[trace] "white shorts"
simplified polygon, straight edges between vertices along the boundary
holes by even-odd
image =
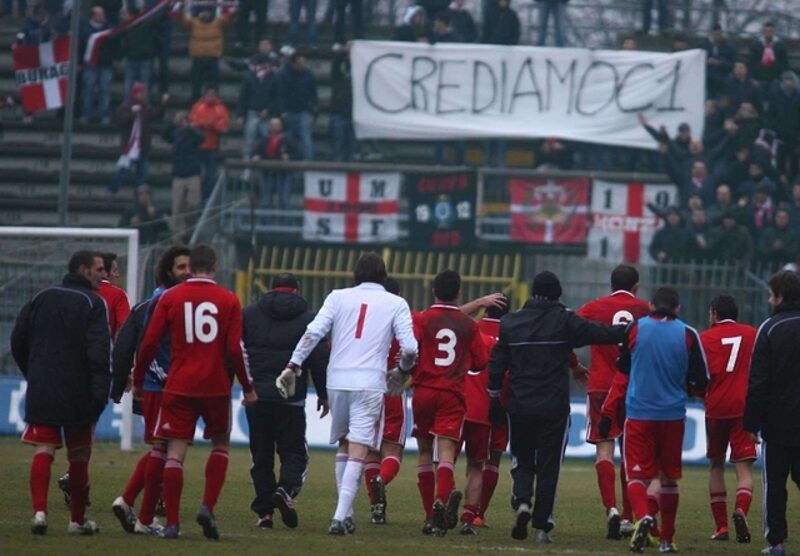
[[[328,401],[332,420],[330,438],[330,443],[334,444],[343,439],[359,444],[365,445],[374,450],[380,450],[384,423],[384,393],[379,391],[328,390]]]

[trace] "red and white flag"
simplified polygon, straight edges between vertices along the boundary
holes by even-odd
[[[303,238],[309,240],[348,243],[392,242],[398,240],[398,203],[400,187],[400,173],[314,172],[304,172],[304,217]]]
[[[97,64],[102,46],[106,42],[110,39],[117,36],[134,27],[153,21],[171,9],[169,0],[160,0],[157,4],[133,17],[124,21],[115,27],[104,30],[90,35],[87,42],[86,49],[83,56],[83,62],[94,65]]]
[[[21,45],[14,47],[13,54],[16,81],[19,88],[24,109],[27,114],[60,108],[65,106],[68,88],[70,38],[66,37],[59,37],[52,41],[35,46]]]
[[[588,253],[590,258],[608,260],[614,262],[638,263],[652,260],[649,255],[648,248],[655,232],[663,224],[660,218],[647,208],[647,204],[652,203],[664,209],[677,203],[677,186],[667,184],[649,185],[641,183],[612,183],[595,180],[593,186],[591,209],[592,215],[588,244]]]
[[[511,221],[510,236],[513,241],[532,243],[561,244],[574,244],[586,241],[588,218],[590,181],[587,177],[574,179],[546,180],[510,179],[511,197]]]

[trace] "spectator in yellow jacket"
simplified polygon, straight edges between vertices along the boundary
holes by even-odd
[[[219,60],[223,56],[224,46],[224,27],[232,21],[232,12],[217,16],[209,9],[204,9],[196,17],[182,16],[181,21],[190,31],[189,52],[192,60],[191,73],[192,101],[199,99],[205,86],[217,90],[219,79]]]

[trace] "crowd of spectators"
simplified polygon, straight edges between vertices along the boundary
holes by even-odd
[[[79,114],[82,120],[118,126],[121,136],[118,172],[108,191],[115,192],[129,183],[140,187],[148,182],[148,160],[153,126],[160,125],[173,152],[173,207],[175,229],[186,234],[195,216],[210,193],[218,174],[220,141],[228,132],[241,130],[243,160],[314,160],[313,128],[320,108],[317,81],[306,60],[317,55],[317,0],[290,0],[287,43],[279,46],[267,37],[269,21],[267,0],[241,0],[237,3],[197,2],[165,11],[102,43],[97,55],[84,59],[81,70]],[[651,126],[643,115],[639,120],[657,145],[657,151],[582,144],[553,138],[527,144],[539,168],[665,172],[679,189],[678,203],[673,207],[652,207],[665,221],[649,249],[656,261],[700,260],[759,261],[770,267],[795,261],[800,245],[800,85],[789,65],[787,49],[772,23],[766,23],[758,36],[739,51],[716,25],[702,43],[674,34],[672,51],[702,47],[707,53],[706,127],[701,137],[685,123],[675,133]],[[480,1],[482,15],[477,22],[463,0],[411,0],[392,37],[401,42],[519,44],[523,29],[510,0]],[[348,38],[361,38],[364,31],[363,0],[328,0],[322,21],[333,24],[335,41],[330,69],[329,130],[334,161],[356,160],[359,152],[352,123],[352,90]],[[191,69],[191,102],[179,108],[170,125],[161,125],[171,98],[169,56],[176,22],[187,28]],[[82,52],[92,35],[135,20],[159,1],[144,0],[124,6],[121,0],[94,0],[80,31]],[[60,2],[33,3],[18,36],[18,44],[38,44],[65,32],[69,14]],[[289,205],[290,177],[286,172],[266,171],[243,177],[260,183],[260,205],[281,210]],[[535,44],[548,44],[548,25],[553,22],[553,45],[565,46],[564,0],[539,0],[540,14]],[[666,0],[643,0],[643,32],[649,31],[654,7],[660,32],[672,28]],[[238,99],[226,106],[219,94],[221,63],[241,73]],[[464,164],[466,143],[457,141],[433,148],[436,163]],[[507,141],[499,137],[481,144],[485,164],[502,167],[506,162]],[[116,64],[124,69],[124,100],[112,110],[110,91]],[[226,49],[224,27],[235,22],[238,30],[233,48]],[[637,33],[630,33],[621,44],[622,50],[637,50]]]
[[[800,248],[800,185],[798,139],[800,128],[800,91],[796,74],[790,69],[786,46],[768,21],[759,35],[741,53],[728,41],[719,25],[713,28],[708,38],[698,45],[707,51],[707,87],[705,129],[699,137],[684,123],[672,138],[665,130],[652,128],[644,118],[640,120],[658,145],[659,155],[649,170],[665,171],[678,188],[678,205],[668,210],[665,227],[656,232],[649,252],[657,261],[715,260],[745,264],[755,261],[766,272],[796,261]]]

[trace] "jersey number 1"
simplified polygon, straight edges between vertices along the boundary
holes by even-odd
[[[726,338],[721,339],[721,345],[730,345],[732,346],[730,355],[727,364],[726,368],[726,372],[730,373],[734,371],[740,348],[742,339],[742,336]]]
[[[196,340],[202,343],[210,343],[214,341],[218,334],[218,323],[215,317],[218,313],[218,308],[213,302],[202,302],[194,309],[191,302],[184,302],[184,320],[186,339],[187,344],[192,344]]]

